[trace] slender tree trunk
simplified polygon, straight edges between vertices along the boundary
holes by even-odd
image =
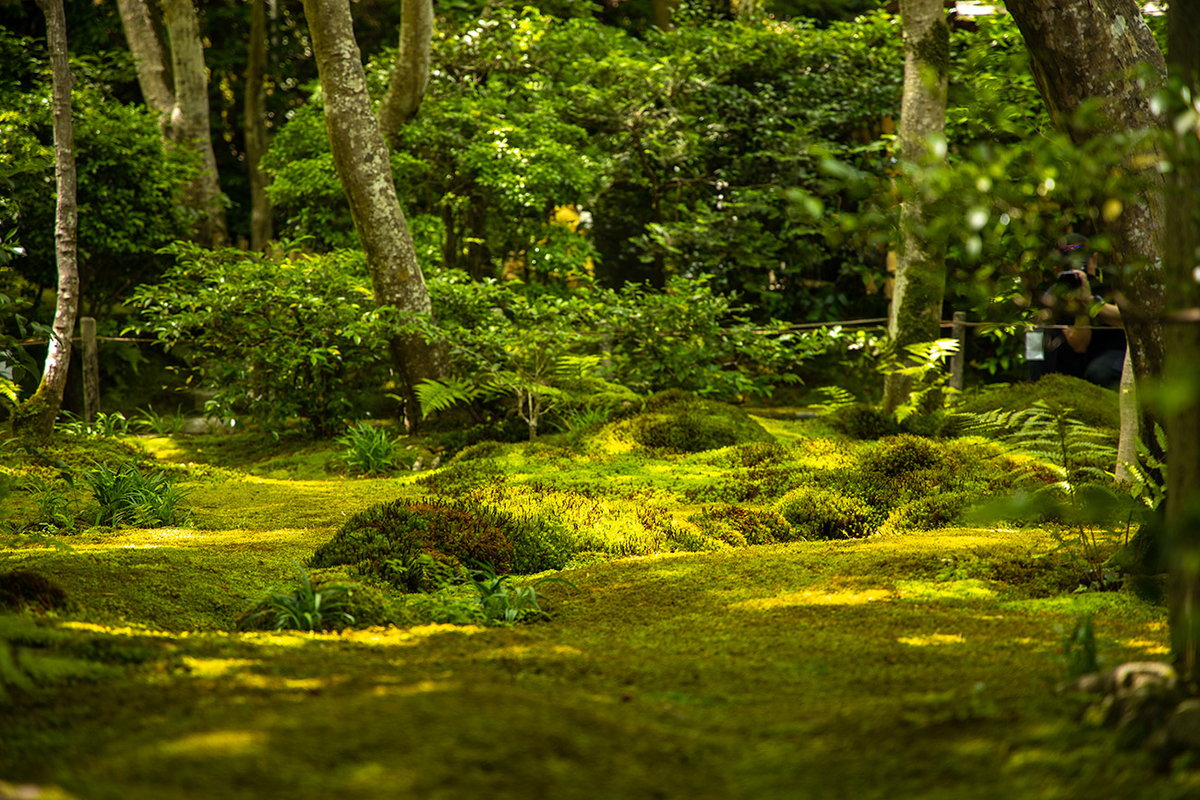
[[[678,0],[652,0],[652,5],[656,27],[663,31],[670,31],[673,27],[672,19],[674,12],[678,5]]]
[[[901,0],[905,66],[899,138],[901,160],[913,165],[929,159],[929,137],[944,136],[949,52],[949,30],[941,0]],[[939,338],[946,275],[944,246],[926,236],[927,212],[918,190],[902,204],[900,219],[900,242],[892,301],[889,314],[889,335],[899,356],[910,345]],[[911,377],[894,374],[885,377],[883,408],[889,412],[908,401],[912,386]]]
[[[1147,64],[1160,79],[1166,73],[1163,57],[1144,21],[1136,0],[1008,0],[1006,5],[1020,29],[1030,53],[1033,76],[1055,124],[1078,142],[1116,130],[1154,129],[1161,124],[1151,108],[1150,95],[1136,68]],[[1161,261],[1163,232],[1162,180],[1151,157],[1143,163],[1128,163],[1124,169],[1137,173],[1150,186],[1140,202],[1132,202],[1114,219],[1102,223],[1112,242],[1111,258],[1119,278],[1118,306],[1121,310],[1136,378],[1140,385],[1160,374],[1163,360],[1163,270]],[[1104,127],[1079,127],[1073,117],[1083,103],[1099,99],[1107,121]],[[1139,427],[1142,441],[1150,452],[1162,457],[1154,434],[1156,419],[1147,405],[1142,404]]]
[[[71,102],[72,78],[69,67],[65,20],[62,0],[37,0],[47,20],[47,33],[52,70],[56,188],[57,192],[55,233],[58,276],[58,288],[55,315],[42,378],[34,395],[15,410],[12,423],[13,433],[39,438],[49,437],[61,405],[70,362],[71,346],[78,306],[79,282],[77,262],[77,230],[76,179]]]
[[[207,87],[207,77],[197,15],[191,0],[162,0],[164,13],[171,49],[174,80],[174,102],[166,130],[166,137],[174,143],[192,150],[198,154],[200,171],[196,177],[184,190],[186,204],[197,212],[192,234],[201,245],[212,247],[223,245],[226,239],[225,219],[211,134]]]
[[[266,193],[269,180],[260,167],[260,162],[267,149],[266,108],[264,86],[267,70],[267,30],[265,0],[251,0],[251,21],[244,107],[244,122],[247,166],[250,180],[251,202],[251,249],[262,252],[273,237],[272,207]]]
[[[1138,424],[1139,420],[1136,395],[1136,381],[1128,348],[1127,347],[1119,387],[1119,421],[1120,425],[1116,464],[1114,470],[1117,481],[1132,482],[1134,476],[1127,465],[1138,463],[1137,443],[1139,436]]]
[[[170,69],[169,56],[161,27],[155,25],[155,15],[148,4],[148,0],[117,0],[118,9],[129,48],[134,59],[138,80],[146,105],[152,110],[159,114],[164,123],[169,116],[174,105],[173,77]]]
[[[371,111],[360,51],[354,37],[348,0],[303,0],[323,91],[325,120],[335,166],[348,200],[353,220],[370,269],[376,304],[393,306],[404,312],[425,316],[432,315],[430,301],[407,222],[399,204],[383,136]],[[421,413],[413,387],[423,379],[440,377],[443,371],[441,354],[418,336],[393,339],[391,353],[402,391],[405,419],[411,431],[419,424]]]
[[[1174,657],[1181,678],[1195,691],[1200,690],[1200,374],[1197,370],[1200,358],[1200,286],[1195,275],[1200,237],[1200,155],[1197,141],[1200,125],[1178,137],[1172,159],[1175,165],[1168,184],[1166,223],[1171,235],[1166,238],[1164,257],[1167,282],[1167,321],[1165,332],[1165,382],[1186,398],[1167,413],[1167,427],[1170,462],[1166,517],[1171,564],[1170,607]],[[1200,91],[1200,5],[1178,1],[1170,5],[1168,25],[1168,61],[1172,72],[1189,90],[1194,105]]]
[[[423,99],[429,80],[434,15],[432,0],[401,0],[401,18],[399,47],[389,80],[388,88],[378,110],[379,126],[386,141],[393,142],[401,128],[415,116]]]

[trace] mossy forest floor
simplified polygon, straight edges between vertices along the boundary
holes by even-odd
[[[1168,655],[1165,610],[1122,592],[1070,595],[1052,530],[955,527],[836,542],[800,542],[598,560],[562,572],[579,589],[545,588],[551,621],[505,627],[437,625],[383,626],[334,634],[234,632],[235,620],[266,593],[290,586],[294,560],[302,563],[350,516],[377,502],[420,494],[419,473],[390,478],[352,478],[324,472],[336,451],[319,446],[245,455],[244,440],[227,438],[142,440],[139,444],[163,464],[176,464],[194,514],[187,528],[93,530],[60,539],[70,551],[38,544],[0,551],[0,571],[27,567],[56,581],[72,603],[52,616],[27,611],[0,617],[0,782],[58,788],[71,797],[103,799],[366,798],[1156,798],[1200,798],[1200,771],[1122,746],[1117,733],[1079,722],[1082,699],[1058,695],[1064,633],[1082,610],[1092,610],[1103,661],[1162,660]],[[501,463],[508,481],[594,482],[597,494],[659,504],[681,519],[705,505],[698,487],[720,475],[712,459],[574,456],[552,445],[512,445]],[[759,420],[785,445],[812,435],[800,423]],[[8,499],[5,515],[28,513],[31,500],[19,491]]]

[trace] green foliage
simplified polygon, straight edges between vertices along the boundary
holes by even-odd
[[[190,511],[182,505],[190,491],[175,484],[162,470],[146,474],[134,463],[124,463],[113,467],[106,463],[96,465],[83,473],[83,479],[91,491],[98,507],[93,524],[115,527],[128,526],[160,527],[184,523],[190,516]]]
[[[316,587],[305,570],[298,563],[293,562],[297,575],[297,585],[291,593],[273,593],[259,602],[254,609],[239,620],[238,629],[249,630],[264,627],[274,630],[326,631],[339,629],[346,626],[355,624],[355,618],[346,610],[355,585],[332,584]]]
[[[880,371],[885,375],[898,375],[912,382],[908,398],[893,410],[896,420],[901,424],[918,412],[928,412],[945,405],[949,400],[949,374],[944,365],[947,358],[958,352],[958,341],[953,339],[941,339],[936,341],[919,343],[907,346],[905,356],[898,358],[894,352],[880,362]]]
[[[129,435],[130,422],[122,412],[97,412],[93,422],[89,423],[79,416],[69,411],[62,411],[56,424],[56,429],[71,435],[83,436],[112,437]]]
[[[224,418],[250,417],[268,430],[281,430],[290,419],[303,418],[313,432],[324,435],[341,432],[346,416],[357,416],[367,398],[380,398],[387,375],[387,342],[395,334],[395,309],[374,306],[361,253],[340,252],[323,255],[307,255],[281,246],[276,256],[262,256],[232,249],[209,251],[180,242],[170,250],[178,259],[159,284],[140,286],[135,294],[142,320],[136,330],[153,335],[162,346],[186,360],[190,368],[189,384],[196,382],[214,393],[207,410]]]
[[[810,486],[802,486],[787,493],[778,501],[775,507],[779,514],[791,524],[798,538],[809,540],[819,540],[861,538],[871,533],[871,521],[875,515],[867,504],[856,498],[847,496],[836,491]]]
[[[993,411],[1016,412],[1025,410],[1041,399],[1052,407],[1070,407],[1073,418],[1092,428],[1110,430],[1114,434],[1119,428],[1119,400],[1116,392],[1074,377],[1058,373],[1052,373],[1044,376],[1035,383],[994,384],[963,393],[957,399],[955,410],[968,415]]]
[[[133,423],[143,430],[148,431],[160,436],[173,436],[179,433],[186,421],[178,406],[174,414],[159,414],[154,408],[150,407],[139,411]]]
[[[397,451],[396,441],[384,428],[373,425],[366,421],[359,421],[348,430],[346,434],[336,440],[344,448],[343,457],[350,469],[364,475],[384,475],[402,468],[411,467],[413,458],[405,456]]]
[[[117,99],[111,79],[116,56],[106,53],[97,57],[72,59],[72,103],[77,181],[79,267],[82,281],[93,304],[118,299],[135,282],[150,279],[162,268],[155,250],[186,234],[187,220],[176,196],[195,170],[184,148],[164,148],[154,113],[139,104],[127,104]],[[54,185],[54,166],[49,72],[30,64],[28,53],[44,53],[44,41],[18,38],[0,26],[0,59],[13,70],[0,88],[0,227],[14,226],[26,251],[12,267],[34,286],[55,286],[57,273],[54,238],[55,194],[46,187]]]
[[[1064,632],[1061,650],[1067,680],[1098,672],[1100,667],[1097,655],[1097,648],[1091,611],[1076,616],[1074,624],[1069,632]]]
[[[485,621],[510,624],[520,621],[541,618],[549,619],[549,615],[540,607],[537,586],[552,584],[561,585],[577,591],[577,587],[569,581],[553,576],[541,578],[529,585],[517,586],[511,583],[512,575],[498,575],[491,566],[486,564],[469,572],[469,584],[476,594]]]

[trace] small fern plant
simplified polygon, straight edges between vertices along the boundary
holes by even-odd
[[[1083,423],[1071,416],[1073,409],[1039,400],[1027,409],[1016,411],[994,411],[975,416],[970,431],[992,436],[1006,443],[1016,452],[1036,458],[1058,478],[1051,488],[1054,496],[1040,493],[1035,509],[1040,516],[1050,519],[1057,518],[1077,534],[1087,564],[1089,585],[1102,591],[1113,587],[1121,578],[1105,570],[1098,534],[1100,530],[1115,530],[1113,523],[1125,515],[1133,503],[1120,497],[1113,491],[1113,474],[1100,465],[1116,464],[1116,449],[1107,433]]]
[[[943,407],[949,395],[953,391],[949,385],[949,374],[944,367],[946,360],[960,349],[956,339],[939,339],[934,341],[912,344],[905,348],[907,355],[902,358],[891,352],[885,355],[879,369],[886,375],[898,375],[907,377],[911,382],[911,391],[906,402],[897,406],[893,412],[897,422],[902,422],[917,411],[928,410],[930,406]]]

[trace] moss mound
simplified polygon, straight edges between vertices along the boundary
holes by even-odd
[[[34,571],[22,569],[18,569],[0,574],[0,609],[9,610],[19,610],[25,608],[43,612],[66,608],[68,604],[67,596],[64,590],[52,581]]]
[[[749,508],[736,505],[719,505],[706,508],[688,518],[689,522],[696,524],[701,534],[734,546],[765,544],[791,541],[796,538],[796,533],[787,519],[774,510]]]
[[[789,492],[778,501],[776,511],[792,525],[797,537],[810,540],[820,540],[858,538],[869,535],[872,531],[875,515],[871,507],[856,497],[848,496],[832,490],[811,486],[803,486]]]
[[[318,548],[309,562],[311,567],[355,566],[360,573],[377,577],[411,591],[422,589],[428,575],[417,564],[421,556],[428,556],[435,562],[457,567],[479,563],[489,564],[499,573],[509,572],[512,564],[513,552],[512,540],[520,528],[520,522],[513,516],[479,504],[462,501],[409,502],[401,500],[373,506],[350,519],[331,540]]]
[[[1015,411],[1027,409],[1040,399],[1053,407],[1071,408],[1070,416],[1091,427],[1119,429],[1119,397],[1117,392],[1094,385],[1084,380],[1061,374],[1053,373],[1045,376],[1035,383],[1020,383],[1002,386],[986,387],[979,391],[965,394],[955,407],[956,413],[976,414],[994,410]]]
[[[628,420],[627,429],[633,440],[646,449],[675,454],[693,453],[753,442],[769,443],[774,441],[773,437],[744,411],[732,405],[700,398],[687,392],[670,390],[653,396],[648,400],[642,413]]]

